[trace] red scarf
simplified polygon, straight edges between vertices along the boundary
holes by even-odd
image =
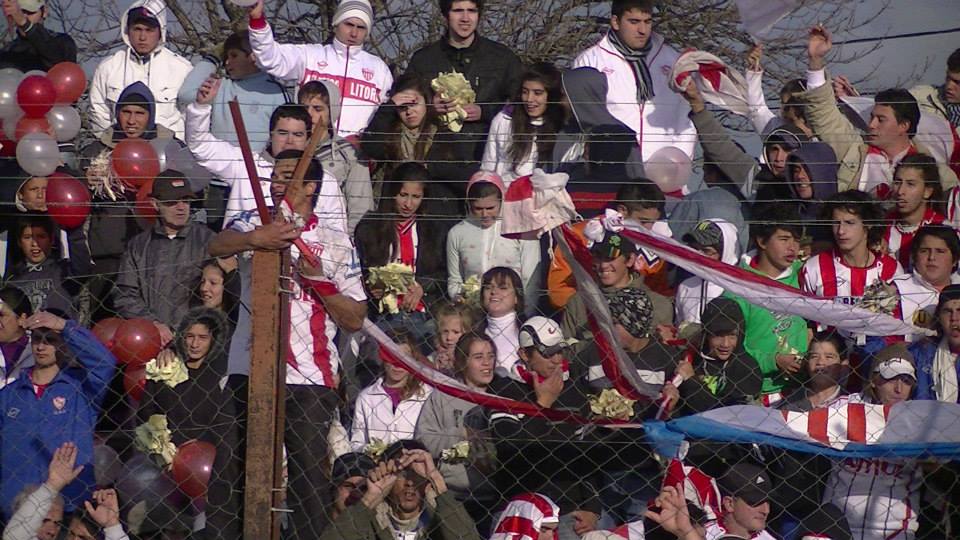
[[[517,362],[515,366],[517,373],[528,385],[533,386],[533,377],[536,376],[538,382],[543,382],[545,378],[537,373],[527,369],[523,362]],[[562,359],[562,379],[565,381],[569,380],[569,363],[567,359]]]
[[[416,268],[417,250],[414,244],[414,229],[416,225],[416,217],[414,216],[404,221],[395,224],[398,242],[399,252],[396,258],[401,263],[411,267],[416,272]]]

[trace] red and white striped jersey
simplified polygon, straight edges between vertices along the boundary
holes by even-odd
[[[296,246],[291,247],[292,278],[290,282],[291,292],[288,315],[290,320],[286,384],[334,386],[340,363],[339,355],[335,342],[337,327],[314,289],[318,279],[328,288],[336,287],[341,294],[363,303],[366,299],[362,283],[359,259],[347,232],[345,204],[336,179],[325,173],[317,203],[312,214],[303,226],[300,237],[321,263],[323,277],[304,279],[296,270],[300,252]],[[231,347],[231,364],[242,364],[231,368],[231,373],[243,373],[249,371],[249,329],[252,322],[248,309],[241,309],[238,324]],[[252,231],[262,223],[255,209],[242,213],[229,224],[228,228],[242,232]],[[251,252],[240,257],[240,269],[244,285],[242,293],[243,301],[248,306],[250,297],[249,282]],[[289,209],[284,203],[282,209]]]
[[[939,297],[939,292],[915,271],[910,274],[895,277],[890,283],[898,289],[898,303],[893,315],[904,321],[920,327],[929,328],[934,328],[936,319],[935,312]],[[951,273],[951,284],[960,283],[960,276]],[[912,336],[908,336],[908,341],[913,341]]]
[[[955,228],[960,227],[960,185],[949,189],[945,195],[946,199],[946,222],[951,226]]]
[[[854,538],[868,540],[885,539],[912,540],[918,526],[919,491],[922,477],[919,462],[909,459],[890,461],[866,458],[852,458],[835,462],[833,471],[827,483],[823,503],[834,503],[845,515]],[[865,402],[863,394],[854,394],[838,401],[826,410],[828,415],[807,413],[810,431],[824,431],[826,438],[844,438],[849,441],[870,442],[879,438],[885,428],[889,407],[862,407]]]
[[[669,462],[665,472],[662,487],[672,486],[685,495],[685,499],[691,502],[704,512],[706,521],[718,520],[722,513],[720,492],[715,479],[695,467],[688,465],[677,459],[673,459]]]
[[[869,267],[851,267],[844,262],[838,250],[822,252],[808,260],[801,269],[800,280],[801,290],[827,298],[832,298],[835,302],[850,305],[858,304],[867,287],[879,280],[888,281],[895,276],[904,273],[901,265],[890,255],[875,253],[875,262]]]
[[[713,521],[706,524],[705,529],[705,540],[718,540],[726,536],[729,534],[725,527],[718,521]],[[749,540],[775,540],[775,537],[773,536],[765,530],[752,534]]]
[[[885,229],[884,238],[887,248],[887,252],[896,259],[906,271],[910,271],[912,267],[911,260],[911,245],[916,232],[923,226],[943,223],[945,219],[943,215],[928,207],[921,222],[914,226],[908,226],[897,223],[895,213],[887,216],[893,222]]]

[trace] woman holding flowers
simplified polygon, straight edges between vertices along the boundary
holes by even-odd
[[[374,320],[384,328],[405,328],[412,331],[417,344],[429,344],[432,331],[426,308],[442,298],[445,285],[445,261],[442,255],[446,240],[447,228],[442,220],[429,220],[424,218],[429,202],[429,175],[423,164],[408,162],[400,165],[386,184],[376,211],[367,213],[358,224],[355,237],[368,295],[372,303],[369,312]]]

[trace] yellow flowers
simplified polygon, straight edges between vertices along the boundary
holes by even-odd
[[[623,396],[615,388],[603,389],[599,396],[594,395],[589,397],[591,412],[596,415],[607,418],[622,420],[630,420],[634,414],[633,405],[637,402]]]
[[[185,363],[177,356],[175,361],[166,363],[162,368],[158,364],[157,359],[150,360],[145,366],[145,370],[146,378],[153,381],[162,382],[171,388],[175,388],[179,384],[189,379],[188,372]]]
[[[364,446],[363,452],[376,461],[385,451],[389,445],[384,441],[378,438],[372,438],[368,444]]]
[[[441,98],[452,103],[455,109],[440,116],[440,120],[453,132],[460,132],[467,114],[462,106],[475,103],[476,95],[470,84],[461,73],[454,71],[449,73],[441,73],[430,83],[433,90],[438,93]]]
[[[170,467],[178,448],[173,444],[165,415],[152,415],[147,422],[135,428],[135,435],[134,444],[137,449],[153,457],[162,467]]]
[[[383,289],[384,293],[380,301],[380,310],[394,314],[399,313],[398,295],[405,294],[415,280],[413,269],[407,265],[399,263],[391,263],[384,266],[369,268],[366,282],[371,289]]]
[[[892,314],[896,308],[898,301],[898,292],[895,287],[878,279],[877,281],[865,288],[863,297],[860,302],[859,307],[875,313]]]
[[[466,279],[461,288],[461,293],[464,303],[469,305],[480,306],[481,302],[481,280],[479,275],[475,274]]]
[[[450,448],[442,450],[440,458],[442,462],[455,463],[467,460],[470,454],[470,445],[468,441],[460,441]]]

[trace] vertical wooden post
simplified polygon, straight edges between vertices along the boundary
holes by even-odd
[[[282,260],[289,260],[278,252],[259,251],[254,253],[252,262],[251,299],[252,338],[250,355],[251,361],[249,377],[244,526],[244,538],[260,540],[265,539],[280,540],[280,513],[273,510],[280,507],[282,479],[282,448],[284,428],[284,397],[286,368],[285,359],[288,341],[289,322],[286,316],[287,295],[281,292]]]

